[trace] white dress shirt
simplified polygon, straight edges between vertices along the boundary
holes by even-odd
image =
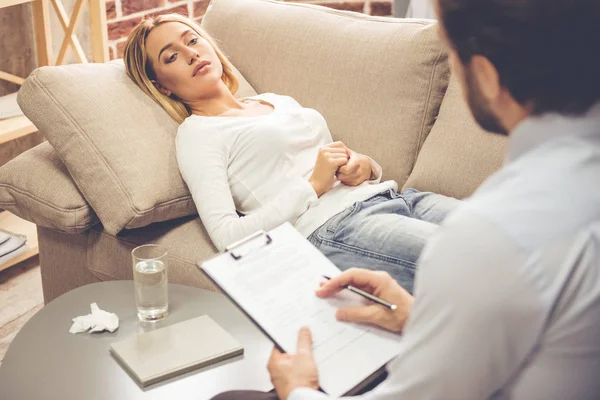
[[[472,399],[600,399],[600,104],[582,118],[570,118],[553,114],[530,118],[521,123],[512,134],[504,168],[488,179],[475,194],[450,216],[424,250],[419,264],[416,281],[416,302],[404,332],[402,352],[388,366],[389,376],[380,386],[360,398],[377,400]],[[288,400],[326,399],[327,395],[305,388],[294,390]]]
[[[411,0],[408,8],[406,18],[416,18],[435,19],[437,18],[435,10],[433,1],[429,0]]]
[[[353,188],[336,182],[333,188],[319,198],[308,180],[313,171],[319,149],[333,141],[324,117],[316,110],[303,107],[290,97],[271,94],[262,94],[251,98],[267,101],[274,106],[274,111],[267,115],[243,117],[207,117],[192,115],[180,125],[176,141],[177,155],[180,172],[191,193],[203,224],[218,249],[223,250],[230,244],[260,230],[269,230],[289,221],[307,237],[329,219],[353,204],[390,189],[398,189],[394,181],[380,183],[382,168],[372,160],[373,179]]]

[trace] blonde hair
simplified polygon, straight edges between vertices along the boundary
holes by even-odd
[[[237,92],[239,83],[233,72],[233,67],[226,57],[218,47],[213,39],[194,21],[179,14],[166,14],[142,20],[133,30],[128,37],[124,51],[124,61],[127,74],[142,90],[162,107],[174,119],[179,123],[183,122],[187,117],[191,115],[191,111],[185,103],[175,98],[170,97],[160,92],[152,82],[156,77],[154,69],[146,48],[146,40],[151,31],[162,24],[169,22],[178,22],[188,26],[211,45],[218,57],[223,67],[222,80],[233,94]]]

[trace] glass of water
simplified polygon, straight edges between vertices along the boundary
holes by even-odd
[[[137,247],[132,252],[134,285],[136,302],[139,319],[143,321],[157,321],[168,315],[168,289],[167,266],[167,253],[166,249],[158,245],[150,244]]]

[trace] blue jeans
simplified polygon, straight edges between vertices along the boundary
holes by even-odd
[[[386,271],[412,294],[417,260],[427,240],[436,230],[438,226],[455,207],[460,204],[459,200],[434,193],[420,192],[414,189],[408,189],[400,194],[393,190],[379,194],[367,200],[355,204],[333,217],[309,236],[308,240],[330,259],[341,271],[354,267]]]

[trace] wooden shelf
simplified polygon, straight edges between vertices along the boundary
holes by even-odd
[[[0,265],[0,271],[8,268],[39,254],[39,250],[36,225],[28,221],[22,219],[7,211],[0,212],[0,228],[5,230],[11,232],[27,236],[27,242],[28,250],[20,254],[9,260],[4,264]]]
[[[0,8],[2,8],[16,5],[24,3],[28,3],[33,1],[35,0],[0,0]]]
[[[23,115],[17,103],[17,93],[4,96],[0,96],[0,117],[3,115],[11,118],[0,119],[0,145],[13,140],[27,135],[36,132],[37,128]]]
[[[27,135],[32,133],[37,132],[37,128],[24,116],[18,116],[11,118],[0,120],[0,144],[2,144]]]

